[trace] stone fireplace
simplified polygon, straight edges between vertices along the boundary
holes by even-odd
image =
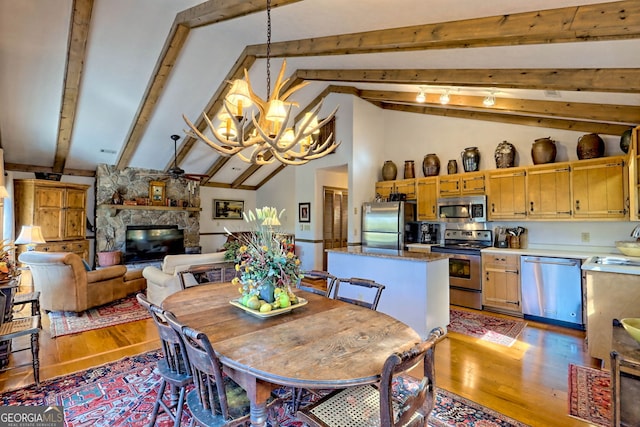
[[[184,244],[187,251],[199,246],[200,237],[199,228],[200,208],[199,185],[193,181],[182,179],[166,179],[160,175],[161,171],[131,168],[116,170],[115,166],[102,164],[98,166],[96,173],[96,253],[111,250],[118,250],[124,253],[125,247],[125,238],[127,226],[160,225],[176,225],[184,231]],[[163,206],[147,206],[149,195],[150,181],[160,181],[161,177],[165,184],[165,196],[168,202]]]

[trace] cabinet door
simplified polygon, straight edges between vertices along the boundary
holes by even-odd
[[[417,195],[417,220],[425,221],[426,220],[435,220],[437,216],[436,208],[437,200],[437,180],[435,177],[429,178],[421,178],[416,181]]]
[[[481,194],[485,194],[485,177],[484,173],[480,172],[479,173],[465,174],[461,176],[461,181],[460,192],[464,195]]]
[[[404,180],[399,180],[395,181],[395,193],[401,193],[406,194],[406,198],[410,200],[416,200],[416,179],[406,179]]]
[[[499,255],[483,254],[482,258],[483,270],[483,305],[501,311],[505,311],[511,313],[521,313],[521,299],[519,265],[519,255]]]
[[[35,197],[34,224],[38,224],[41,228],[44,239],[48,241],[53,240],[59,240],[63,239],[64,219],[64,210],[65,190],[61,188],[35,188]]]
[[[388,200],[394,188],[394,181],[380,181],[382,182],[377,182],[375,188],[377,194],[384,200]]]
[[[528,212],[529,218],[571,218],[570,175],[570,168],[568,165],[550,166],[530,168],[527,175],[527,188]]]
[[[572,168],[573,200],[574,218],[624,218],[627,212],[625,205],[625,190],[627,185],[623,159],[619,157],[592,160],[584,160]]]
[[[507,171],[497,171],[489,173],[489,195],[488,199],[489,205],[489,217],[492,219],[519,219],[526,218],[526,200],[525,181],[526,173],[524,169],[518,169]]]
[[[85,234],[85,219],[86,191],[75,189],[67,189],[65,194],[66,200],[64,214],[64,226],[63,235],[65,239],[73,239],[84,238]]]
[[[439,177],[439,196],[443,197],[460,195],[460,176],[453,176],[451,177]]]
[[[638,126],[632,130],[632,137],[628,152],[629,156],[629,182],[630,218],[632,221],[636,221],[640,220],[640,170],[639,166],[640,158],[638,147],[640,136],[640,126]]]

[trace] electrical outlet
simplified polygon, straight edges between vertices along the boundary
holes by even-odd
[[[581,242],[584,243],[590,242],[590,233],[588,232],[582,232],[581,235]]]

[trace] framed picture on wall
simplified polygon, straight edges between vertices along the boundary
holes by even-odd
[[[244,200],[229,200],[213,199],[213,219],[243,219],[244,204]]]
[[[149,186],[149,196],[150,204],[154,206],[163,206],[166,204],[165,197],[165,191],[166,183],[161,181],[150,181]]]
[[[306,202],[307,203],[299,203],[299,222],[310,222],[310,203]]]

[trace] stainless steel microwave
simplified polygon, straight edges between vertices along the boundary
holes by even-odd
[[[487,222],[487,197],[483,195],[481,196],[468,196],[444,198],[439,198],[437,203],[438,211],[438,217],[440,221],[449,222]]]

